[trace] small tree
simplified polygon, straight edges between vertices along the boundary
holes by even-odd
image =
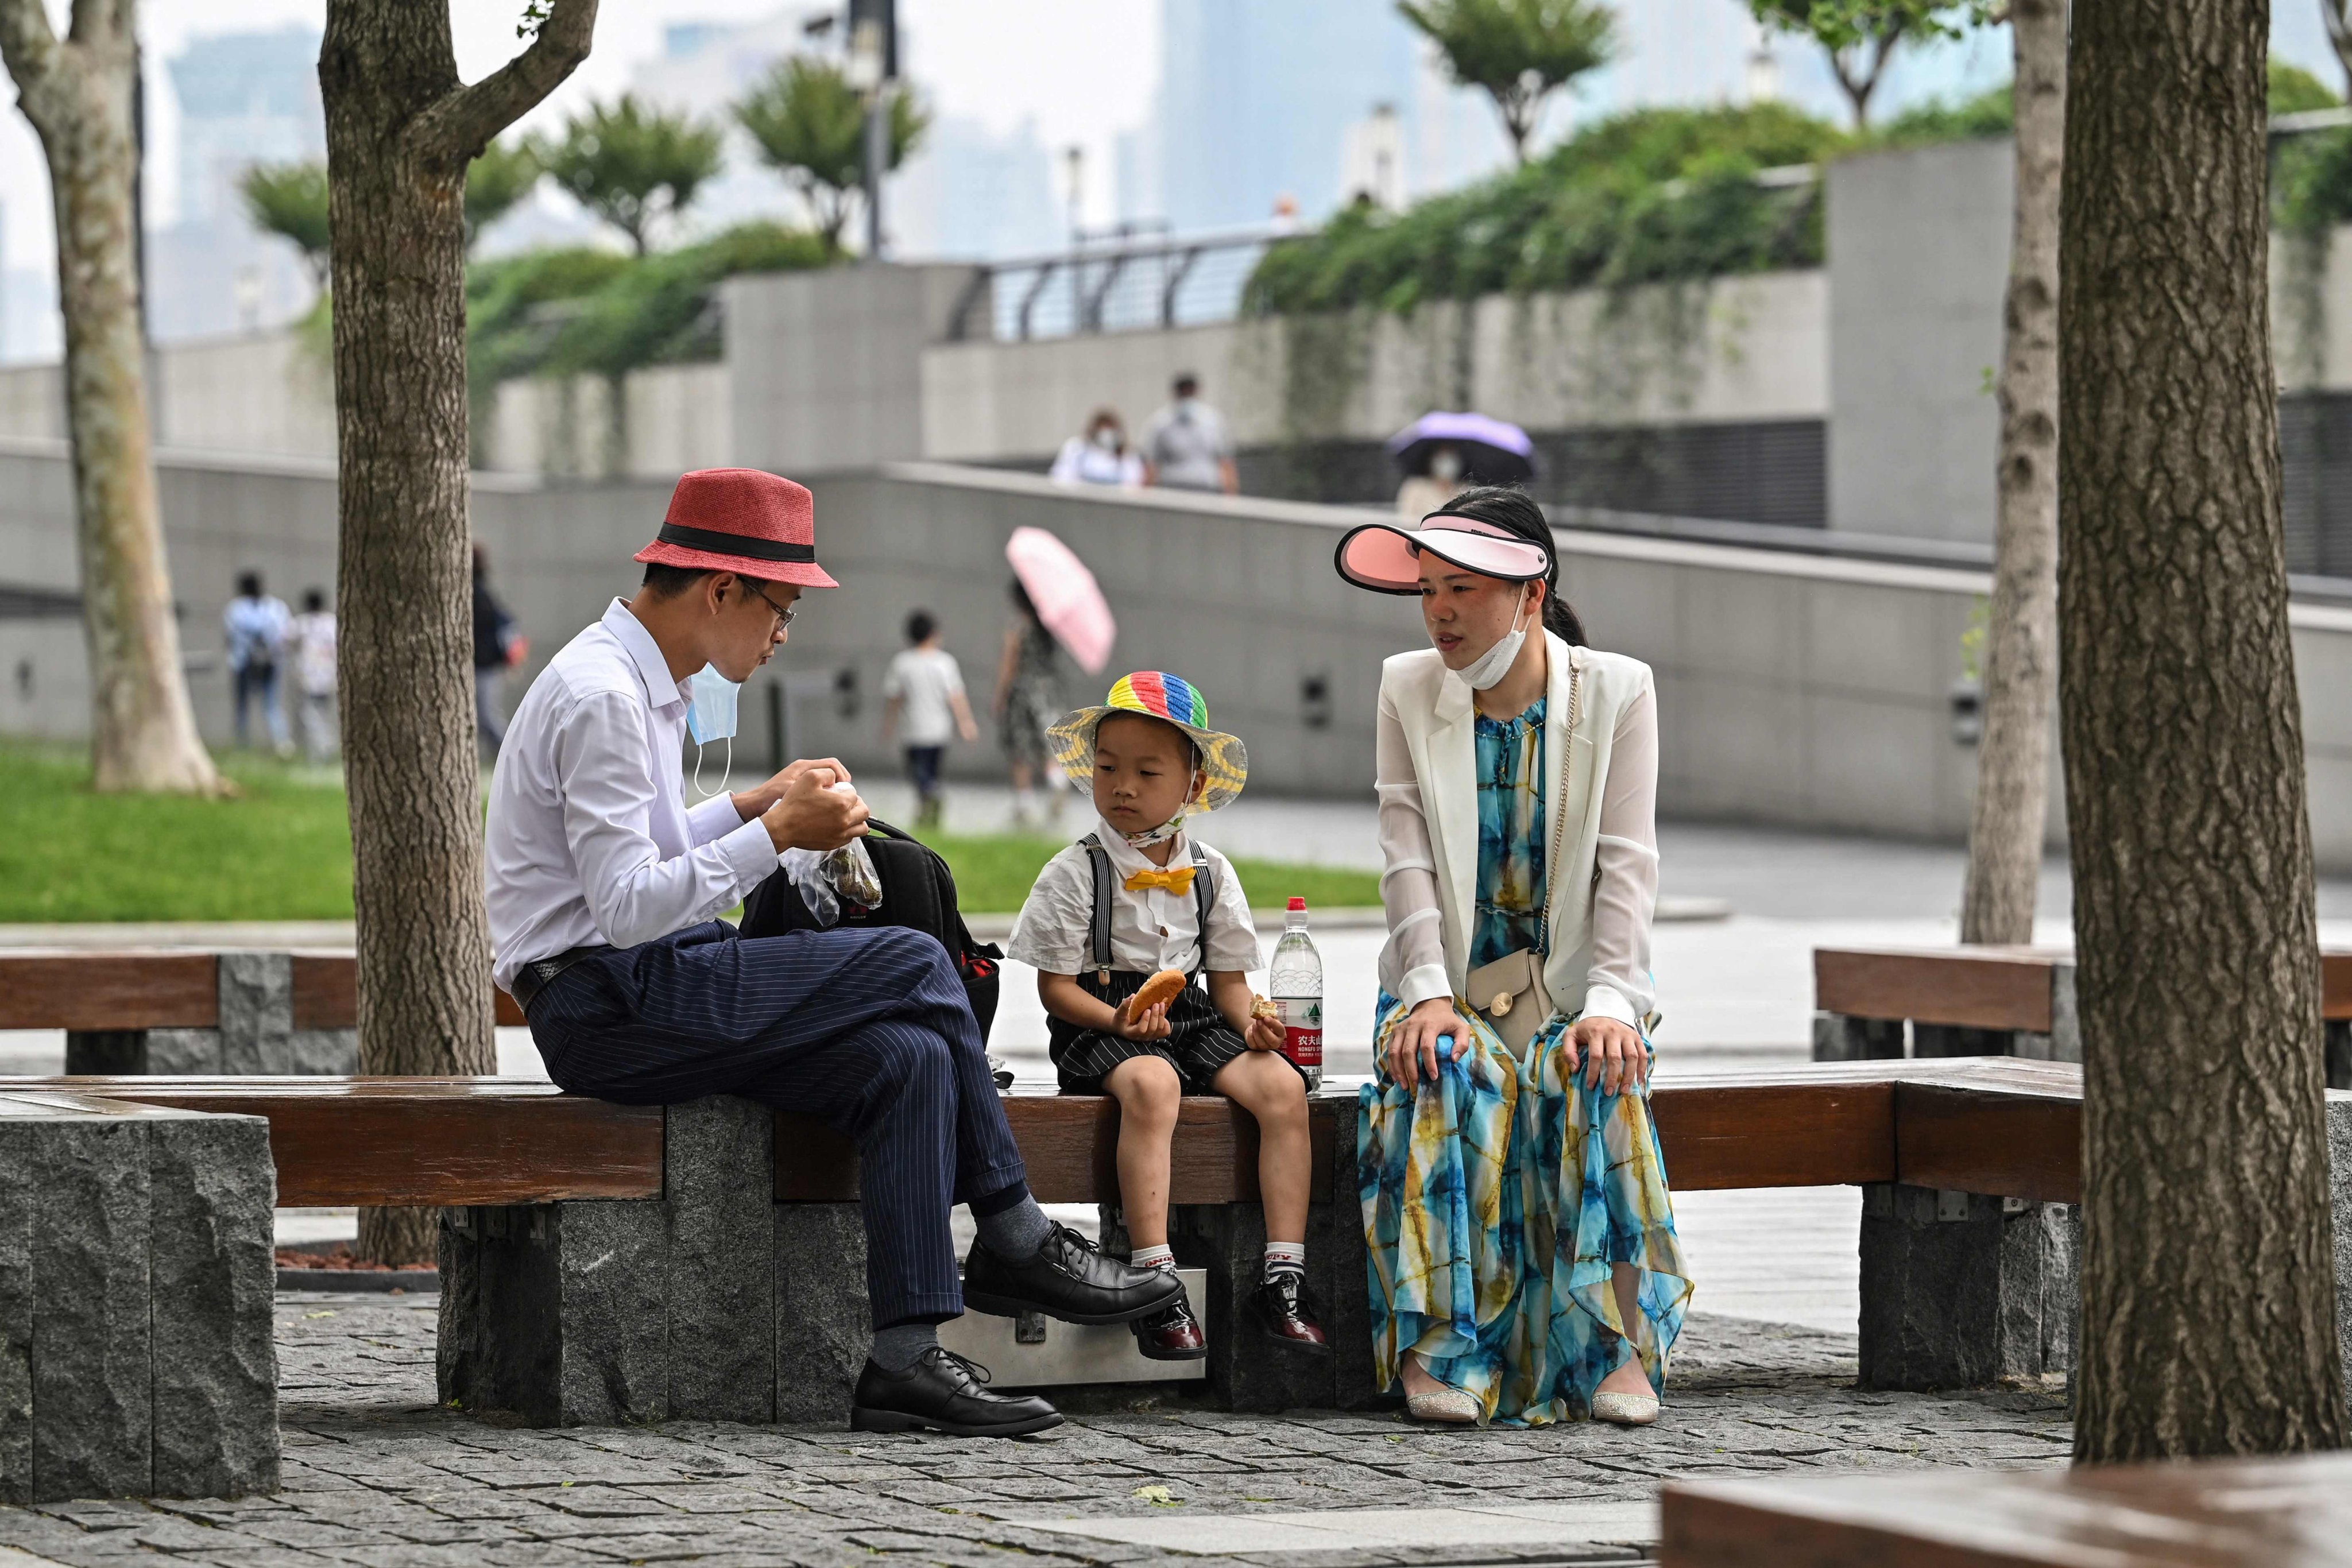
[[[1869,101],[1899,47],[1908,37],[1941,35],[1950,30],[1938,15],[1955,8],[1950,0],[1748,0],[1757,20],[1774,30],[1811,37],[1827,51],[1833,74],[1849,101],[1856,131],[1867,127]]]
[[[863,188],[865,99],[838,66],[824,60],[795,56],[784,61],[733,110],[736,119],[753,139],[761,160],[784,176],[803,195],[829,251],[839,252],[841,233]],[[929,123],[928,112],[903,89],[894,94],[889,104],[888,168],[898,168],[919,144]]]
[[[490,142],[468,166],[464,198],[466,244],[469,252],[487,228],[528,196],[543,172],[537,152],[527,138],[509,142]]]
[[[1600,0],[1399,0],[1398,12],[1437,47],[1455,84],[1484,90],[1493,99],[1517,162],[1526,162],[1528,139],[1549,96],[1580,77],[1607,64],[1617,53],[1614,13]]]
[[[546,172],[599,218],[624,232],[640,256],[649,252],[649,230],[656,218],[676,216],[690,204],[698,188],[720,171],[723,146],[719,130],[642,106],[634,95],[625,94],[614,105],[596,105],[567,122],[563,138],[537,155]]]
[[[100,791],[214,792],[220,781],[197,732],[184,672],[153,473],[136,255],[134,105],[137,85],[136,0],[74,5],[68,36],[58,37],[42,0],[0,0],[0,54],[44,150],[52,195],[65,344],[65,384],[86,645],[90,678],[93,783]]]
[[[322,162],[304,162],[276,165],[257,164],[247,169],[238,184],[250,218],[257,228],[286,239],[298,249],[315,286],[323,290],[327,287],[330,261],[327,172]]]

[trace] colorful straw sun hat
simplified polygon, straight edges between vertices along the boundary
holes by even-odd
[[[1049,736],[1063,770],[1076,779],[1091,776],[1095,768],[1095,741],[1097,726],[1109,715],[1128,713],[1160,719],[1180,728],[1198,747],[1205,786],[1199,803],[1204,810],[1215,810],[1239,796],[1246,780],[1246,748],[1236,737],[1208,728],[1207,705],[1199,689],[1178,675],[1163,672],[1136,672],[1121,677],[1109,692],[1106,704],[1076,710],[1049,728]]]

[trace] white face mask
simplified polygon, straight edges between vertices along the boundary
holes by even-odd
[[[1119,432],[1116,428],[1106,426],[1097,429],[1093,436],[1094,444],[1102,450],[1115,453],[1119,449],[1121,443]]]
[[[719,788],[723,789],[731,776],[731,738],[738,730],[740,684],[727,680],[713,665],[707,664],[688,678],[689,704],[687,724],[689,736],[698,745],[694,783],[698,793],[702,793],[699,782],[702,757],[700,747],[714,740],[727,741],[726,763]]]
[[[1459,672],[1475,691],[1486,691],[1496,685],[1507,676],[1518,656],[1527,636],[1527,629],[1519,623],[1528,589],[1523,582],[1518,601],[1514,611],[1512,628],[1484,654]]]
[[[1431,476],[1442,482],[1451,482],[1458,478],[1462,472],[1462,461],[1458,454],[1447,447],[1435,453],[1431,461]]]

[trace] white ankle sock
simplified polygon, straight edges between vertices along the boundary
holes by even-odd
[[[1171,1247],[1164,1245],[1133,1249],[1130,1260],[1133,1266],[1141,1269],[1164,1269],[1172,1270],[1176,1267]]]
[[[1264,1249],[1264,1270],[1269,1277],[1276,1273],[1285,1272],[1303,1275],[1305,1271],[1306,1249],[1304,1244],[1268,1242]]]

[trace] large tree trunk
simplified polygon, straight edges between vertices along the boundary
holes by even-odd
[[[2025,944],[2032,938],[2048,796],[2050,719],[2056,675],[2059,202],[2063,154],[2067,0],[2014,0],[2009,8],[2014,57],[2015,164],[2011,258],[2004,304],[2003,353],[1998,390],[2001,422],[1997,463],[1996,565],[1984,667],[1984,726],[1974,800],[1960,940],[1972,944]]]
[[[2084,1256],[2075,1456],[2096,1461],[2334,1448],[2344,1440],[2347,1406],[2336,1336],[2314,884],[2284,556],[2273,364],[2268,330],[2265,136],[2267,5],[2231,0],[2104,0],[2075,11],[2069,72],[2062,246],[2061,700],[2074,875],[2078,998],[2084,1058]]]
[[[0,0],[0,49],[20,90],[19,102],[44,145],[53,193],[86,640],[92,693],[92,760],[97,789],[213,793],[220,782],[196,729],[185,681],[154,485],[136,265],[135,5],[77,5],[70,37],[56,39],[38,0]]]
[[[471,667],[463,194],[466,166],[485,144],[584,57],[594,5],[561,0],[529,51],[482,84],[460,87],[443,0],[331,0],[320,64],[328,134],[340,476],[340,682],[354,856],[361,1069],[369,1073],[482,1074],[495,1071],[494,1020],[483,882]],[[360,1254],[385,1263],[430,1259],[435,1249],[430,1210],[371,1209],[361,1215]]]

